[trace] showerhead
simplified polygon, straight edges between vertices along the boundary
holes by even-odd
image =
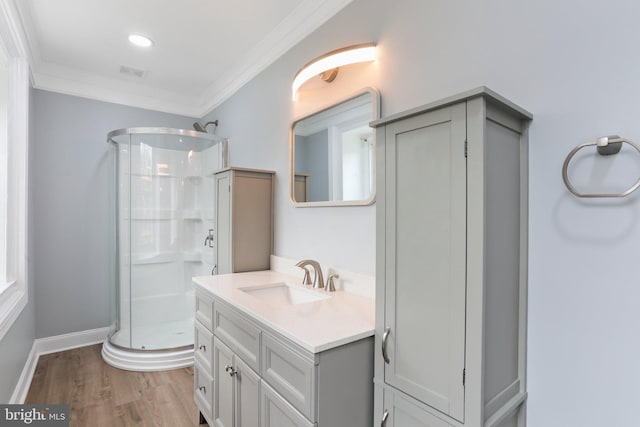
[[[214,120],[216,121],[211,121],[206,123],[203,125],[198,121],[197,121],[193,124],[193,128],[197,131],[206,133],[206,127],[211,124],[215,125],[217,128],[218,124],[218,120]]]

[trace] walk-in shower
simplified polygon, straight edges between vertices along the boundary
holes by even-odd
[[[195,131],[166,128],[128,128],[114,131],[108,134],[113,173],[110,198],[113,234],[111,242],[113,258],[111,329],[102,351],[103,357],[109,364],[123,369],[143,371],[179,368],[192,364],[194,337],[194,299],[192,277],[211,273],[213,266],[213,247],[210,237],[213,227],[214,201],[214,172],[226,166],[228,161],[227,142],[215,135]]]

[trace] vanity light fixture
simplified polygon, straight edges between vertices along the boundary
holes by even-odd
[[[338,72],[339,67],[351,64],[374,61],[376,58],[376,45],[373,43],[366,43],[342,48],[325,54],[309,62],[297,72],[294,78],[292,86],[292,97],[294,101],[298,90],[306,81],[319,74],[323,80],[329,82],[334,80]]]
[[[153,41],[148,37],[138,34],[130,34],[128,37],[129,42],[137,46],[147,48],[147,47],[151,47],[153,45]]]

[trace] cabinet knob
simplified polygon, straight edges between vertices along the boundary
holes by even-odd
[[[232,366],[226,365],[225,366],[225,371],[232,377],[237,374],[237,370],[235,370]]]
[[[386,426],[386,422],[389,414],[388,410],[385,410],[382,417],[381,423],[381,427],[385,427]]]
[[[382,355],[385,362],[385,363],[389,364],[390,362],[387,351],[387,340],[390,333],[390,328],[386,328],[383,334],[382,339]]]

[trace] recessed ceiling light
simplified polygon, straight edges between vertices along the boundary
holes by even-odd
[[[133,44],[140,47],[150,47],[153,45],[153,41],[149,38],[145,36],[137,34],[130,34],[128,38],[129,41]]]

